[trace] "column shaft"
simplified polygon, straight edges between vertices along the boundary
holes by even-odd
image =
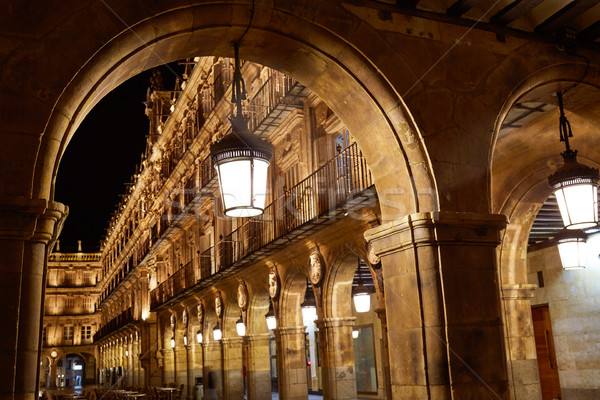
[[[242,352],[243,338],[227,338],[222,340],[222,348],[223,352],[222,356],[223,364],[223,395],[225,399],[240,400],[244,398],[243,371],[243,363]]]
[[[246,374],[246,378],[247,396],[248,400],[271,400],[271,381],[270,358],[270,335],[264,334],[262,335],[248,335],[244,337]]]
[[[390,351],[392,397],[403,399],[495,399],[507,397],[507,379],[500,312],[496,248],[500,241],[498,232],[506,226],[506,217],[498,215],[440,212],[411,215],[368,231],[364,234],[382,260]]]
[[[277,362],[278,380],[279,396],[283,399],[295,400],[308,399],[308,392],[306,368],[305,339],[305,327],[301,326],[299,327],[290,327],[278,328],[274,330],[277,343]]]

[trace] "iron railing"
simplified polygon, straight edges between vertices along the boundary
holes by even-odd
[[[373,185],[372,177],[362,154],[355,142],[333,159],[271,203],[266,208],[262,215],[254,218],[244,219],[242,224],[234,231],[220,240],[216,245],[206,250],[151,291],[151,309],[155,308],[175,297],[222,269],[234,264],[243,258],[260,249],[309,222],[317,219],[344,205]]]

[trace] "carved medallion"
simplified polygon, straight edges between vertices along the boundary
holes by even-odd
[[[248,293],[246,285],[244,281],[241,281],[238,286],[237,297],[239,307],[243,310],[246,310],[248,305]]]
[[[278,274],[276,270],[277,269],[272,269],[270,273],[269,272],[268,283],[268,288],[269,294],[272,299],[276,299],[279,297],[280,289],[280,283]]]
[[[177,317],[175,312],[172,312],[170,316],[170,322],[171,330],[174,332],[176,328],[176,323]]]
[[[188,325],[188,313],[187,308],[188,307],[184,308],[182,315],[182,323],[185,329]]]
[[[217,295],[215,299],[215,311],[218,319],[222,317],[223,310],[222,305],[222,298],[220,292],[217,292]]]
[[[314,250],[311,254],[309,258],[309,278],[312,285],[317,287],[321,284],[324,273],[324,261],[322,256],[318,250]]]
[[[197,317],[200,327],[202,327],[204,322],[204,308],[202,303],[200,302],[197,307]]]

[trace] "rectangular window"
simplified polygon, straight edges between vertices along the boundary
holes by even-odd
[[[63,333],[63,339],[66,341],[72,341],[73,339],[73,326],[64,326]]]
[[[84,325],[86,326],[82,326],[81,331],[81,339],[84,340],[90,340],[92,337],[92,327],[88,325]]]

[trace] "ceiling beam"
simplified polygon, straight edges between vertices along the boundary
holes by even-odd
[[[517,0],[515,1],[498,12],[490,18],[490,22],[493,23],[503,25],[507,25],[531,10],[541,3],[544,0]]]
[[[482,0],[458,0],[450,6],[446,11],[446,14],[452,16],[457,17],[461,16],[467,12],[472,8],[478,5]]]
[[[588,41],[594,41],[600,37],[600,21],[598,21],[593,24],[587,28],[585,29],[577,35],[578,39]]]
[[[541,23],[535,29],[536,32],[545,33],[553,32],[565,26],[574,27],[568,23],[597,4],[597,0],[575,0],[564,7]]]

